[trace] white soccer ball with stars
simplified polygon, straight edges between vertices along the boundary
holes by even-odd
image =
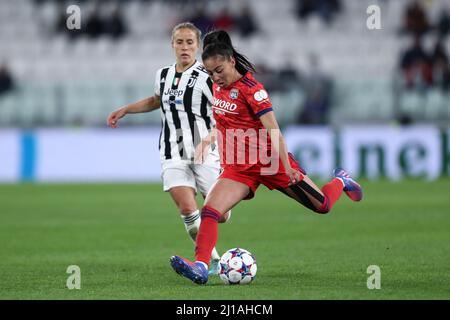
[[[235,284],[247,284],[253,281],[255,277],[257,270],[257,266],[255,257],[247,250],[240,248],[234,248],[225,252],[222,256],[220,260],[220,268],[219,275],[222,281],[226,284],[234,285]]]

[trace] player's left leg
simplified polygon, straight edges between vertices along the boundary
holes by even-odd
[[[354,180],[353,180],[345,170],[339,168],[334,171],[335,178],[325,185],[320,190],[315,184],[306,174],[302,175],[302,179],[301,181],[286,188],[279,188],[278,190],[284,193],[310,209],[318,213],[328,213],[334,204],[339,198],[344,191],[350,199],[354,201],[361,201],[363,194],[361,186]]]
[[[324,214],[329,212],[334,204],[339,198],[343,191],[344,186],[340,180],[335,178],[325,185],[320,189],[307,175],[303,175],[303,179],[301,181],[286,188],[277,189],[287,195],[311,210],[315,212]]]
[[[185,226],[186,231],[195,243],[196,235],[196,224],[200,224],[199,220],[200,216],[199,212],[195,198],[196,191],[193,187],[181,186],[176,186],[169,189],[169,192],[179,211],[181,217]]]
[[[286,175],[281,173],[268,179],[263,176],[263,183],[271,189],[277,189],[313,211],[319,213],[328,213],[339,198],[343,191],[354,201],[360,201],[362,198],[362,189],[359,184],[351,178],[345,170],[341,169],[335,169],[334,174],[335,178],[329,182],[320,189],[308,176],[303,168],[299,164],[297,160],[289,152],[289,160],[292,167],[300,171],[302,180],[295,184],[290,185]]]

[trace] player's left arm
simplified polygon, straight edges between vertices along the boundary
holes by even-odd
[[[202,138],[201,142],[197,145],[195,149],[194,162],[196,164],[202,164],[205,160],[207,156],[210,145],[215,143],[217,134],[215,126],[213,126],[209,133],[206,137]],[[213,94],[213,84],[211,78],[208,76],[202,84],[201,86],[202,90],[202,100],[207,98],[207,104],[210,109],[214,102]],[[212,119],[212,114],[211,117]]]
[[[210,105],[212,105],[214,101],[213,94],[213,84],[211,79],[208,75],[208,79],[207,77],[206,80],[203,86],[202,94],[205,96],[208,101]]]
[[[271,145],[275,152],[279,155],[282,162],[285,168],[286,172],[290,179],[292,183],[296,183],[300,181],[300,172],[292,168],[289,161],[288,153],[286,144],[273,111],[269,111],[260,116],[259,118],[264,127],[267,129],[271,139],[272,144]]]

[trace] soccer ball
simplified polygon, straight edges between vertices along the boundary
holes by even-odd
[[[234,248],[225,252],[222,256],[220,260],[220,268],[219,275],[222,281],[226,284],[247,284],[251,282],[255,277],[257,270],[257,266],[255,257],[248,251],[244,249],[240,248]]]

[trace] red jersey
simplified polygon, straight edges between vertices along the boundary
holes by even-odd
[[[257,81],[249,71],[243,77],[226,88],[213,84],[214,103],[212,107],[218,133],[218,143],[222,167],[227,167],[231,166],[239,170],[258,170],[262,166],[268,165],[268,157],[271,153],[271,147],[270,138],[267,131],[259,119],[260,116],[268,112],[272,111],[272,104],[268,95],[262,84]]]

